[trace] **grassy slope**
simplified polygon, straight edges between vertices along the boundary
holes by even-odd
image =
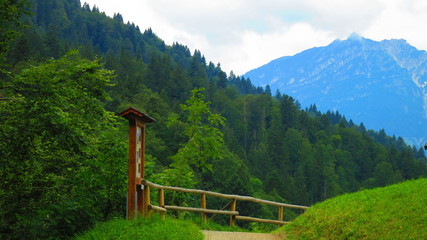
[[[427,239],[427,179],[418,179],[382,188],[361,191],[356,193],[343,195],[315,205],[304,214],[299,217],[291,224],[279,230],[280,232],[284,232],[288,235],[288,239],[406,239]]]
[[[101,223],[91,230],[82,235],[75,238],[77,240],[102,240],[106,239],[113,240],[125,240],[129,239],[136,240],[163,239],[161,240],[180,240],[184,239],[189,240],[203,240],[204,238],[203,234],[198,227],[191,223],[178,220],[167,220],[163,221],[154,217],[153,218],[147,219],[142,218],[137,220],[131,221],[121,219],[117,219],[102,223]]]

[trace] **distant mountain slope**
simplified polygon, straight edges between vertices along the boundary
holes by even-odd
[[[427,135],[427,96],[426,92],[427,76],[427,52],[418,50],[410,45],[404,40],[385,40],[378,42],[365,38],[353,33],[347,40],[335,40],[328,46],[309,49],[293,56],[282,57],[245,74],[255,85],[265,86],[269,84],[273,92],[279,90],[294,97],[305,107],[314,104],[322,111],[331,110],[336,110],[356,122],[362,122],[369,128],[379,130],[384,128],[387,133],[401,136],[410,143],[420,143]]]

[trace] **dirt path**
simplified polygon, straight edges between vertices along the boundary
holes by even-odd
[[[280,236],[272,234],[254,233],[229,232],[217,231],[203,231],[203,232],[205,236],[205,240],[283,240]]]

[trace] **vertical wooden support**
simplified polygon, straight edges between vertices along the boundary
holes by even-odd
[[[201,194],[201,207],[202,209],[206,209],[207,208],[206,195],[207,194]],[[201,212],[203,213],[201,213],[202,219],[202,223],[205,224],[206,224],[207,220],[207,216],[206,213]]]
[[[141,181],[144,177],[144,163],[145,141],[145,124],[156,121],[149,116],[133,108],[130,108],[119,114],[123,117],[129,120],[129,148],[128,171],[128,186],[127,213],[128,219],[134,219],[137,214],[142,214],[144,210],[144,196]]]
[[[231,207],[230,211],[236,211],[237,200],[235,199],[233,199],[231,203]],[[235,216],[233,215],[231,216],[230,217],[230,227],[234,227],[235,223]]]
[[[160,207],[164,208],[165,204],[164,197],[164,190],[161,188],[158,189],[159,207]],[[160,215],[162,220],[165,220],[165,212],[161,211],[160,210]]]
[[[284,214],[284,209],[281,205],[279,208],[278,206],[278,219],[279,221],[283,221],[284,216],[283,212]],[[281,224],[279,224],[279,227],[284,226]]]
[[[143,212],[146,217],[148,217],[150,216],[149,211],[149,205],[151,204],[150,193],[150,187],[147,185],[145,185],[143,191],[144,195],[143,197],[144,201]]]

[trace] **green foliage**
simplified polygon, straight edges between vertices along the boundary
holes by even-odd
[[[185,105],[181,105],[182,112],[181,119],[176,115],[172,115],[167,123],[168,129],[174,129],[178,127],[183,129],[183,133],[186,139],[181,145],[176,154],[170,157],[172,161],[169,167],[152,175],[151,178],[158,183],[165,185],[189,188],[194,188],[198,185],[202,187],[201,183],[205,180],[206,176],[213,171],[212,165],[223,160],[225,148],[223,142],[223,136],[218,127],[224,124],[225,119],[218,114],[212,114],[209,108],[209,104],[202,93],[203,89],[196,89],[192,90],[190,99],[187,100]],[[176,193],[167,193],[166,200],[170,203],[181,205],[187,205],[191,199],[188,194]]]
[[[177,153],[171,157],[172,161],[171,168],[166,170],[157,177],[163,180],[169,185],[173,185],[192,188],[201,180],[195,175],[204,173],[208,171],[212,171],[212,165],[214,161],[223,159],[223,153],[224,148],[223,141],[223,136],[218,127],[224,124],[225,119],[218,114],[213,114],[210,110],[204,96],[201,92],[204,90],[195,88],[192,92],[190,99],[186,101],[186,105],[180,105],[183,112],[183,121],[179,120],[177,115],[174,115],[169,119],[168,126],[173,127],[179,125],[183,126],[187,141],[179,148]]]
[[[180,105],[185,117],[184,124],[184,133],[188,140],[183,147],[179,149],[177,154],[172,157],[175,165],[188,165],[205,170],[212,170],[212,165],[210,161],[218,159],[222,159],[223,135],[218,128],[224,124],[225,119],[218,114],[211,113],[209,106],[209,102],[206,102],[204,95],[200,92],[204,90],[195,88],[192,92],[190,99],[186,101],[186,105]],[[170,118],[169,126],[176,124],[179,124],[177,118]]]
[[[427,215],[425,211],[420,210],[420,206],[425,206],[427,203],[427,179],[419,179],[398,184],[382,188],[378,188],[345,195],[331,199],[313,206],[305,213],[299,217],[292,223],[279,231],[287,233],[288,239],[406,239],[426,239]]]
[[[69,236],[89,226],[98,219],[105,219],[112,215],[122,214],[123,208],[119,205],[123,200],[125,181],[125,171],[126,147],[119,139],[111,136],[117,135],[117,121],[114,115],[104,109],[101,100],[108,98],[105,88],[110,85],[111,72],[102,68],[99,62],[80,59],[74,51],[59,60],[51,60],[24,70],[16,76],[1,82],[1,88],[6,90],[5,94],[9,100],[0,102],[0,147],[1,151],[0,186],[1,191],[0,206],[2,213],[0,218],[2,239],[27,239],[41,238],[45,239]]]
[[[77,240],[97,240],[112,239],[110,240],[127,239],[143,240],[150,239],[179,240],[183,239],[194,240],[200,240],[204,239],[203,233],[201,232],[199,228],[192,224],[181,220],[173,220],[169,219],[165,220],[160,220],[156,218],[145,219],[144,217],[139,219],[130,221],[128,220],[116,219],[103,223],[98,224],[95,228],[75,238]]]

